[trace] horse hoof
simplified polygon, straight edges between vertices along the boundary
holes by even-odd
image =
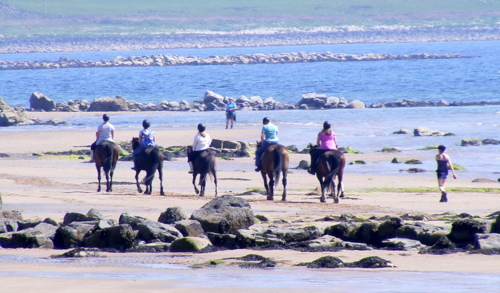
[[[335,204],[338,204],[339,203],[339,199],[337,198],[335,198],[334,201]]]
[[[161,192],[160,195],[165,196],[165,193],[163,192]]]
[[[327,202],[326,201],[325,197],[321,197],[320,200],[320,202],[325,203],[323,202]]]
[[[344,193],[342,192],[340,196],[340,198],[344,198]]]
[[[273,197],[269,197],[268,195],[267,200],[273,201],[274,200]]]

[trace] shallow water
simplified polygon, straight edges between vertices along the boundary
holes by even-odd
[[[35,271],[11,272],[0,269],[0,277],[12,276],[29,278],[34,277],[45,278],[108,279],[169,281],[169,288],[202,289],[207,289],[211,288],[256,290],[261,289],[275,290],[279,292],[290,291],[294,292],[313,289],[325,292],[474,292],[500,292],[500,282],[498,275],[492,274],[396,271],[371,269],[361,270],[328,269],[304,270],[299,268],[291,270],[285,269],[260,269],[217,268],[191,269],[183,265],[167,264],[153,261],[157,258],[170,257],[163,255],[159,256],[153,255],[145,256],[147,263],[142,262],[138,263],[130,259],[101,258],[73,259],[40,259],[36,258],[1,255],[0,261],[4,263],[18,263],[76,265],[87,267],[107,265],[132,268],[135,272],[86,272],[82,273],[60,272],[43,272]]]

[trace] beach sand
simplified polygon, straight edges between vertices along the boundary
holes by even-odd
[[[204,286],[193,281],[208,279],[214,284],[213,276],[228,274],[244,279],[259,278],[260,274],[276,275],[278,279],[287,275],[314,274],[320,278],[325,271],[293,266],[301,262],[309,262],[326,255],[336,256],[345,261],[355,261],[367,256],[375,255],[391,261],[396,267],[379,269],[386,272],[426,272],[480,274],[489,274],[498,280],[500,272],[500,256],[459,253],[448,255],[422,255],[412,251],[356,251],[322,252],[230,250],[199,254],[185,253],[101,253],[107,257],[95,260],[53,261],[48,256],[66,252],[52,249],[0,249],[0,270],[1,292],[27,291],[50,292],[130,292],[135,289],[144,292],[193,292],[197,291],[212,292],[234,287],[243,292],[258,291],[299,292],[308,287],[307,281],[294,288],[283,287],[246,288],[235,280],[221,280],[218,287]],[[213,183],[207,184],[207,194],[203,198],[195,195],[185,158],[166,162],[164,168],[164,185],[167,196],[160,196],[158,178],[153,182],[153,195],[141,195],[135,190],[134,173],[130,168],[133,163],[120,161],[115,172],[113,193],[97,192],[97,176],[94,164],[88,162],[88,157],[82,160],[50,155],[32,156],[33,153],[84,149],[94,140],[94,131],[4,131],[0,136],[0,153],[10,154],[9,158],[0,158],[0,190],[5,210],[20,210],[24,219],[49,218],[61,222],[66,212],[86,213],[93,207],[109,218],[117,220],[123,212],[157,221],[161,212],[169,207],[178,206],[190,214],[215,197]],[[240,195],[248,188],[263,187],[261,175],[253,171],[253,158],[237,158],[232,160],[218,160],[219,195],[231,194],[241,196],[249,201],[255,214],[263,214],[273,221],[280,219],[304,225],[313,223],[326,226],[332,223],[316,221],[330,215],[353,214],[359,217],[412,214],[436,215],[446,213],[466,213],[483,217],[500,210],[500,197],[493,193],[467,192],[449,192],[449,203],[439,203],[439,194],[434,173],[418,174],[396,173],[392,176],[358,172],[349,175],[349,166],[345,173],[346,198],[335,204],[329,198],[327,203],[320,203],[317,195],[310,195],[318,185],[317,179],[304,170],[292,169],[288,177],[288,197],[286,202],[281,201],[281,185],[273,203],[260,194]],[[278,260],[278,270],[241,269],[228,265],[221,268],[190,269],[188,266],[231,257],[243,256],[252,253]],[[184,130],[157,130],[158,144],[165,147],[190,144],[195,133],[188,133]],[[235,140],[258,138],[258,129],[233,130],[216,129],[209,131],[213,138]],[[498,182],[472,183],[470,179],[447,180],[447,187],[499,187]],[[387,161],[394,156],[390,154],[346,154],[348,161],[361,159],[368,162]],[[393,192],[373,191],[374,188],[404,188],[435,187],[435,192]],[[138,133],[134,130],[119,130],[115,140],[129,140]],[[292,153],[290,166],[295,168],[301,160],[309,160],[309,155]],[[362,270],[342,270],[360,275]],[[435,221],[433,225],[450,225],[450,223]],[[37,113],[36,117],[47,116],[51,113]]]

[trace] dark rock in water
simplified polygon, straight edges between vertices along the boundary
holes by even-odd
[[[496,145],[500,145],[500,140],[490,139],[484,139],[483,141],[482,139],[482,144],[486,145],[489,144]]]
[[[100,112],[123,111],[129,111],[129,109],[127,101],[120,96],[116,96],[118,97],[106,97],[95,99],[90,105],[88,109],[88,111],[93,112]]]
[[[158,219],[158,223],[159,222],[167,224],[172,224],[178,221],[184,220],[187,219],[187,215],[184,210],[180,207],[170,207],[166,209],[166,211],[161,213]]]
[[[56,255],[50,256],[53,258],[72,258],[93,257],[101,257],[99,249],[93,248],[77,248],[72,250],[71,250],[60,255]]]
[[[124,224],[120,225],[97,230],[83,239],[83,243],[86,247],[109,248],[116,249],[120,251],[124,251],[133,247],[134,246],[135,234],[130,225]]]
[[[407,172],[412,173],[422,173],[427,172],[427,170],[419,168],[408,168],[410,169],[406,170]]]
[[[443,132],[432,130],[428,128],[424,127],[418,127],[414,129],[414,136],[443,136],[444,134]]]
[[[326,256],[315,260],[309,263],[305,263],[308,269],[309,268],[340,268],[345,267],[345,265],[343,261],[336,257],[330,256]]]
[[[405,164],[423,164],[420,160],[416,159],[413,159],[405,161]]]
[[[377,256],[369,256],[371,257],[367,257],[355,262],[345,264],[346,267],[371,268],[376,268],[393,267],[393,265],[391,262],[381,258]]]
[[[239,263],[240,268],[262,268],[275,267],[277,263],[271,259],[258,255],[254,254],[250,254],[242,257],[236,258],[235,259],[246,261],[243,263]]]
[[[461,144],[461,146],[478,146],[482,145],[482,141],[477,138],[473,138],[470,137],[462,139]]]
[[[199,221],[206,232],[225,233],[229,233],[233,234],[237,232],[238,229],[246,229],[254,224],[254,216],[250,204],[245,199],[236,197],[231,195],[224,195],[224,196],[216,198],[212,200],[196,211],[191,215],[191,219]]]

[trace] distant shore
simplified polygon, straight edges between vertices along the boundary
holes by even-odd
[[[374,28],[354,27],[303,29],[264,29],[256,31],[230,32],[196,32],[167,34],[152,34],[120,35],[116,34],[87,36],[43,36],[35,35],[28,37],[12,37],[4,36],[0,37],[0,54],[29,53],[77,52],[84,51],[117,51],[140,50],[160,50],[181,48],[247,47],[332,44],[369,43],[437,42],[472,41],[485,41],[500,40],[498,27],[412,27],[392,26]]]

